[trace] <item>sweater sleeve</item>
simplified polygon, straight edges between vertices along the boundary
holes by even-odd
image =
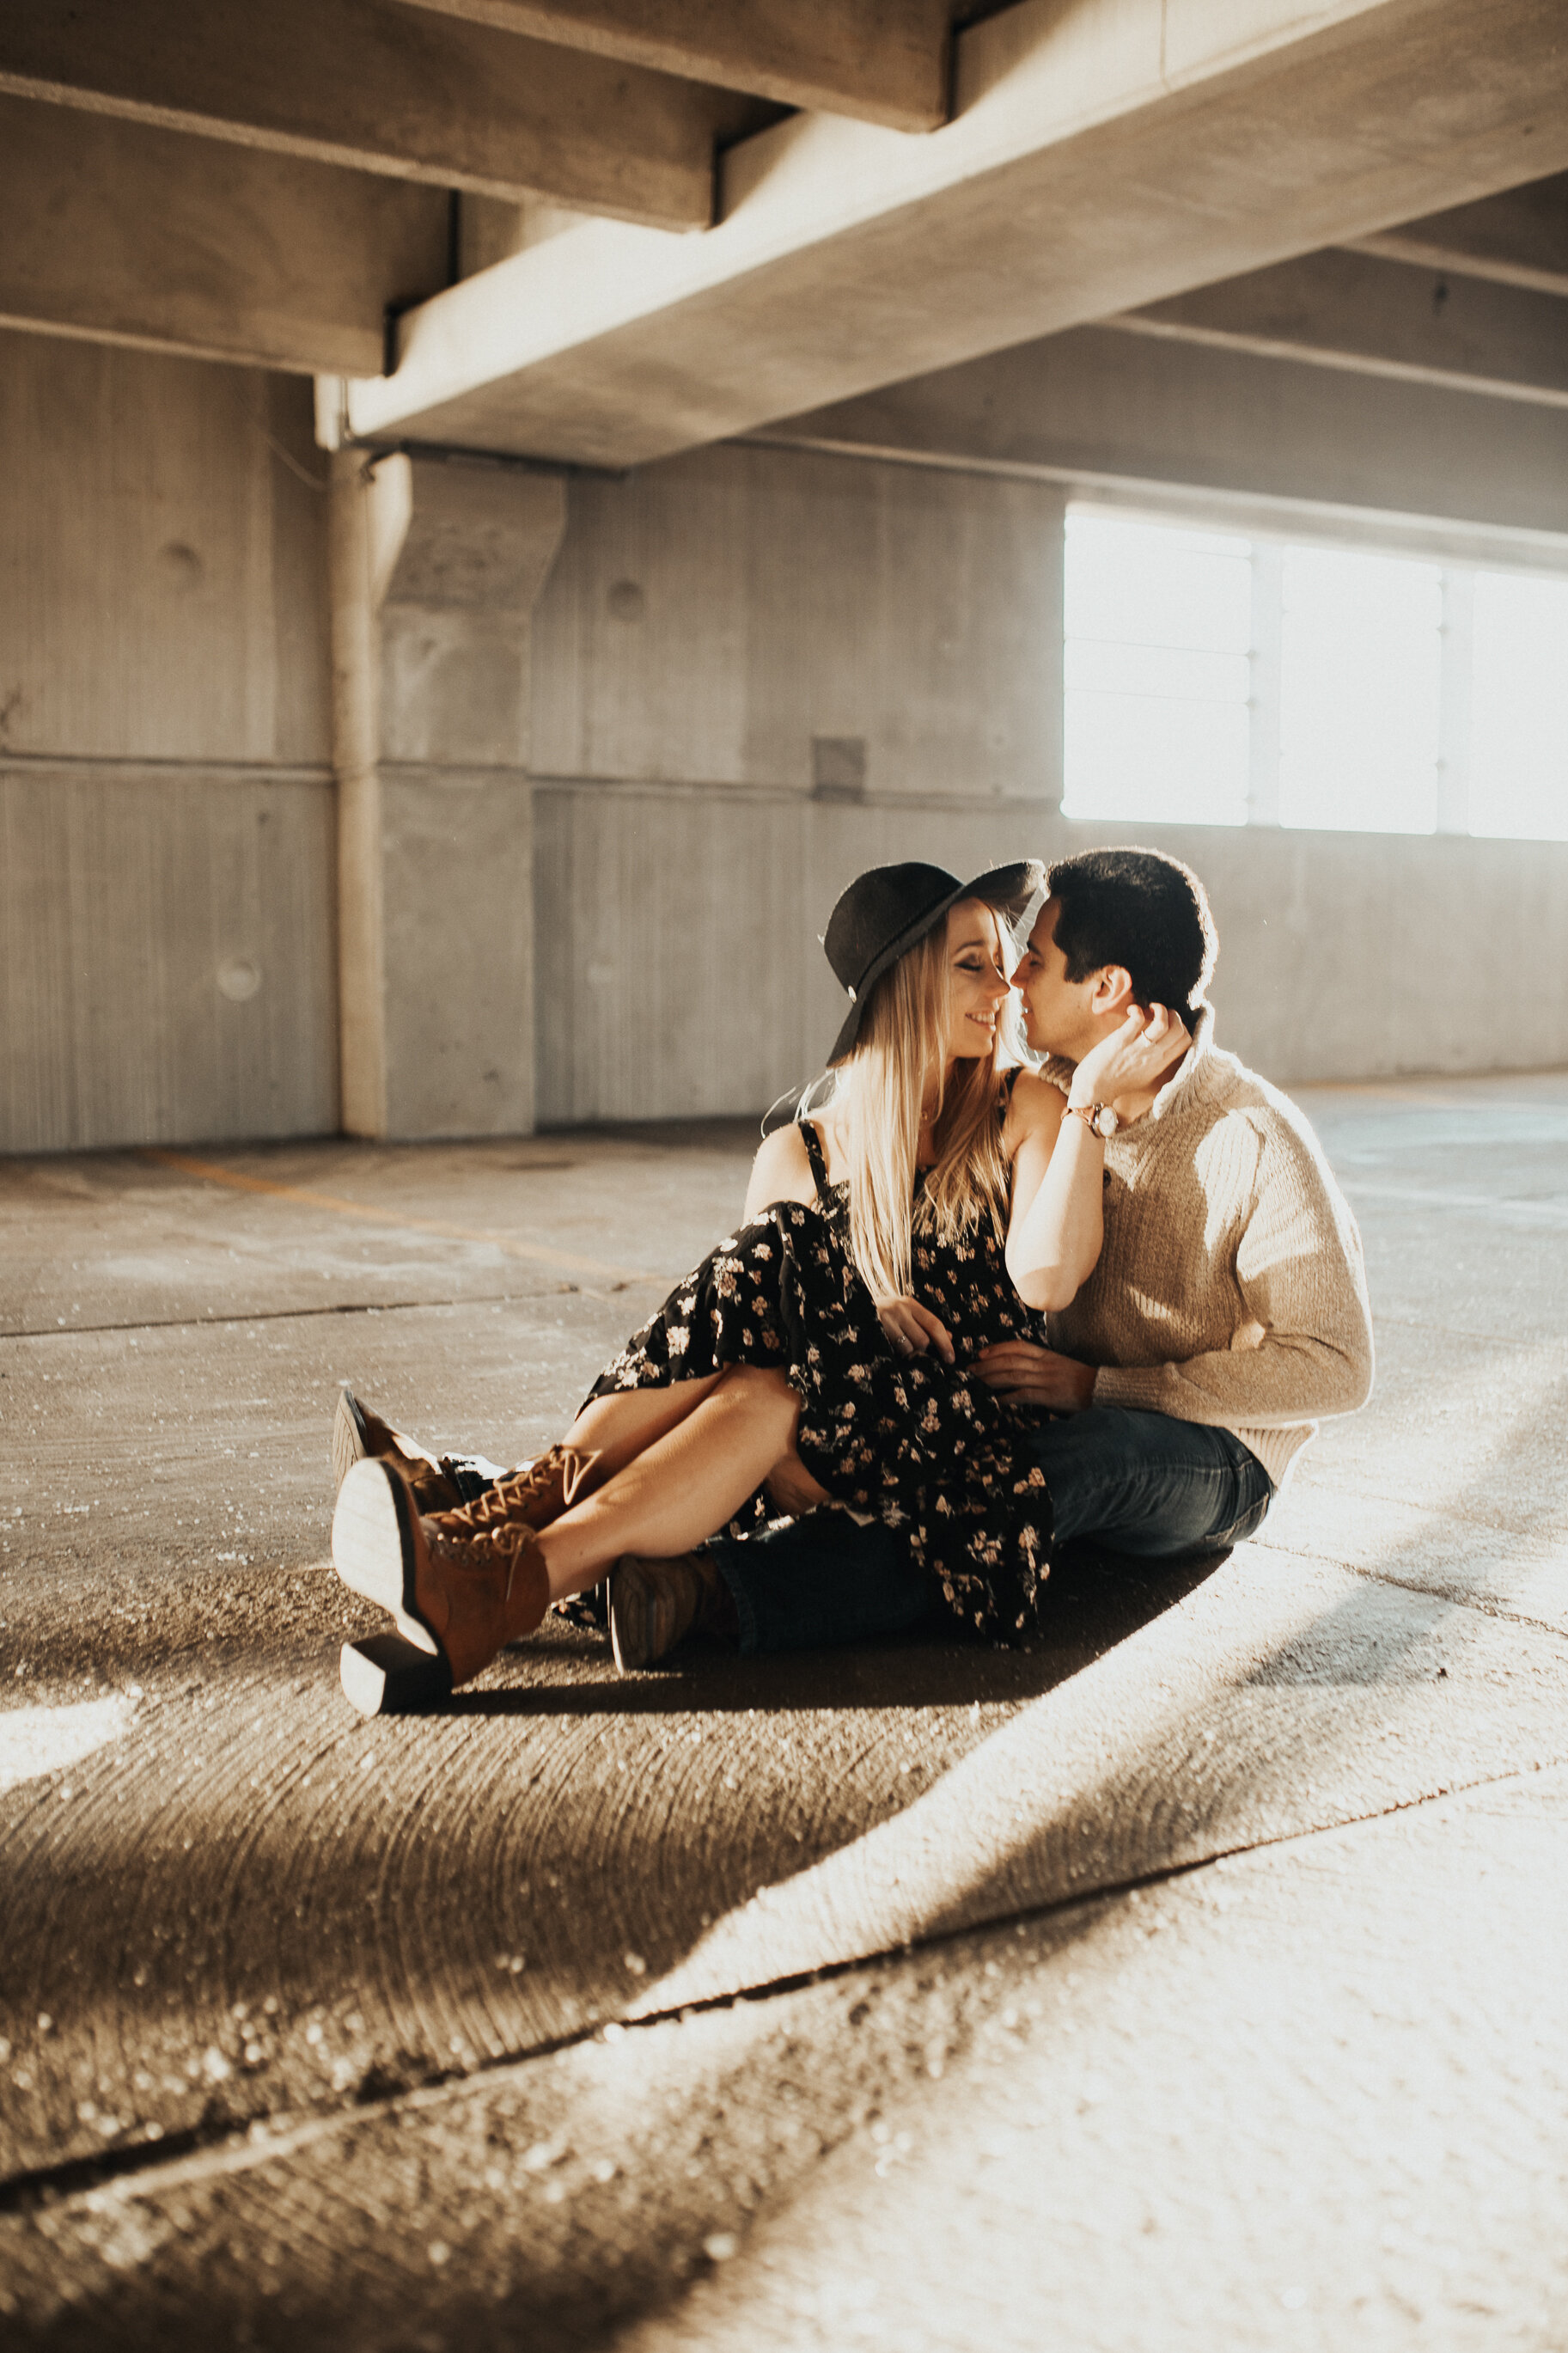
[[[1232,1271],[1245,1310],[1233,1345],[1183,1360],[1143,1366],[1101,1366],[1095,1377],[1094,1402],[1152,1409],[1198,1423],[1278,1429],[1353,1411],[1367,1400],[1373,1380],[1373,1339],[1361,1242],[1355,1221],[1313,1138],[1296,1130],[1275,1111],[1252,1113],[1259,1145],[1252,1200],[1236,1246]]]

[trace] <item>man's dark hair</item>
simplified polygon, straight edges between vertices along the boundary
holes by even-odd
[[[1087,851],[1051,866],[1048,887],[1058,906],[1053,937],[1066,957],[1066,978],[1077,983],[1108,965],[1123,966],[1131,975],[1134,997],[1143,1005],[1156,1003],[1184,1012],[1201,1002],[1218,952],[1217,934],[1203,884],[1189,866],[1164,853],[1141,848],[1110,848]]]

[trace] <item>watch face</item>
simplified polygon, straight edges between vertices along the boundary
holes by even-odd
[[[1110,1139],[1117,1132],[1120,1123],[1117,1113],[1109,1106],[1101,1106],[1094,1123],[1102,1138]]]

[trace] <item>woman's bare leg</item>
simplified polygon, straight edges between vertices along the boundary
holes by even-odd
[[[604,1477],[613,1476],[676,1428],[708,1397],[722,1376],[719,1375],[679,1381],[665,1387],[617,1392],[590,1400],[578,1415],[563,1442],[577,1451],[599,1456]]]
[[[537,1539],[548,1569],[552,1601],[595,1584],[623,1553],[633,1550],[658,1556],[671,1556],[698,1546],[728,1521],[792,1448],[801,1402],[781,1372],[736,1366],[718,1377],[696,1408],[639,1453],[618,1475],[542,1531]]]

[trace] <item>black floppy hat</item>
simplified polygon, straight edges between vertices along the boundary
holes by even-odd
[[[830,1066],[843,1059],[855,1044],[867,1001],[877,980],[958,903],[970,898],[983,900],[1000,915],[1019,955],[1048,890],[1043,863],[1031,859],[987,870],[967,882],[934,864],[912,861],[871,869],[858,876],[839,897],[829,918],[823,943],[831,967],[850,997],[850,1008],[827,1058]]]

